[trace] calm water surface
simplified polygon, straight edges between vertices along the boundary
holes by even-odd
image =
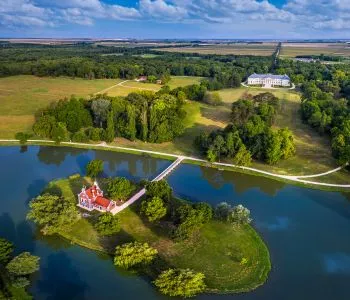
[[[210,169],[202,167],[182,164],[168,179],[176,195],[194,201],[206,201],[214,205],[224,201],[233,204],[242,204],[251,210],[255,227],[262,235],[270,250],[273,266],[268,282],[254,292],[238,295],[203,295],[199,299],[246,299],[250,300],[293,299],[349,299],[350,291],[350,195],[339,193],[325,192],[301,188],[258,177]],[[146,178],[151,178],[171,164],[169,161],[134,155],[101,151],[92,151],[77,149],[33,146],[28,148],[12,147],[0,147],[0,235],[14,242],[18,252],[29,251],[41,257],[41,270],[33,279],[31,292],[36,299],[167,299],[158,294],[148,282],[142,278],[118,271],[114,268],[111,258],[68,243],[59,238],[41,236],[33,225],[25,220],[29,201],[40,193],[47,183],[53,179],[83,172],[88,161],[95,158],[103,159],[105,163],[105,174],[113,176],[124,176],[137,181]]]

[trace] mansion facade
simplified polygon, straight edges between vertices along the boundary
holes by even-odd
[[[291,81],[288,75],[284,75],[264,74],[258,74],[254,73],[248,77],[247,82],[248,85],[264,85],[262,86],[267,87],[278,86],[287,87],[291,85]]]

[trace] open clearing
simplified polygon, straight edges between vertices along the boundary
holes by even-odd
[[[224,55],[247,55],[264,56],[268,56],[272,55],[276,48],[277,44],[275,43],[253,44],[244,44],[240,43],[238,44],[226,44],[204,45],[200,45],[180,47],[162,48],[152,49],[158,51],[173,52],[186,53],[211,54]]]
[[[23,75],[3,78],[0,78],[0,102],[2,108],[0,112],[0,136],[9,138],[14,136],[17,131],[26,131],[30,130],[34,120],[33,114],[39,109],[45,107],[50,103],[57,100],[74,95],[79,97],[84,96],[84,97],[97,92],[122,81],[118,79],[108,79],[94,80],[74,79],[62,77],[56,78],[47,77],[43,78]]]
[[[105,90],[124,81],[121,79],[109,79],[87,80],[79,78],[53,77],[47,77],[43,78],[29,75],[16,76],[0,78],[0,102],[2,108],[0,112],[0,138],[13,138],[15,134],[20,131],[30,131],[34,120],[34,113],[40,109],[46,107],[49,103],[74,95],[78,97],[86,97],[90,95]],[[141,83],[133,81],[129,81],[125,83],[131,87],[124,87],[118,86],[107,91],[109,96],[125,96],[132,92],[144,89],[148,89],[156,91],[160,89],[161,85]],[[178,86],[187,85],[200,82],[201,77],[183,77],[173,77],[169,83],[172,89]]]
[[[162,85],[150,83],[140,82],[133,80],[128,81],[124,82],[119,85],[112,88],[107,91],[108,96],[125,96],[132,92],[135,92],[143,90],[147,90],[156,92],[161,89]],[[202,78],[203,77],[178,76],[173,76],[167,84],[172,89],[177,87],[189,85],[199,83]]]
[[[302,55],[306,56],[309,55],[318,55],[322,54],[336,56],[350,57],[350,45],[345,43],[283,43],[282,46],[280,56],[281,58],[286,57],[294,57]]]

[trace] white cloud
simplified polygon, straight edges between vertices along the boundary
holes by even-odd
[[[139,6],[140,8],[140,12],[145,16],[152,17],[150,18],[171,19],[175,20],[182,19],[188,17],[186,7],[182,7],[177,5],[172,4],[168,4],[166,1],[162,0],[140,0]]]
[[[100,0],[0,0],[0,26],[11,27],[26,26],[33,27],[56,26],[67,24],[93,25],[100,20],[152,20],[158,22],[194,23],[201,24],[225,24],[229,33],[229,28],[242,27],[259,23],[263,24],[263,28],[270,24],[269,30],[278,30],[278,23],[285,29],[303,32],[306,28],[308,32],[313,29],[317,31],[328,30],[340,30],[350,29],[350,0],[287,0],[286,4],[279,8],[272,4],[267,0],[143,0],[139,0],[135,8],[114,4],[108,4]]]

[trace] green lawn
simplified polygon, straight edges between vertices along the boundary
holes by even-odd
[[[146,273],[151,276],[155,276],[161,271],[170,267],[183,268],[189,268],[205,274],[208,291],[224,293],[229,292],[239,292],[251,290],[265,282],[271,267],[268,249],[254,229],[250,225],[242,226],[238,225],[235,227],[229,224],[213,220],[202,228],[187,241],[175,243],[169,236],[169,230],[164,227],[154,225],[141,218],[137,212],[139,203],[135,203],[134,205],[126,209],[118,215],[121,223],[121,232],[109,238],[100,238],[88,219],[82,219],[77,222],[72,229],[62,232],[61,235],[72,242],[88,248],[113,254],[116,245],[135,240],[147,242],[153,247],[157,248],[159,252],[159,259]],[[77,200],[75,195],[77,187],[87,182],[83,177],[69,180],[65,179],[54,181],[48,187],[58,189],[68,201]],[[248,261],[245,265],[241,265],[241,261],[245,257]]]
[[[115,87],[107,91],[108,96],[125,96],[132,92],[135,92],[143,90],[147,90],[156,92],[161,89],[162,85],[150,83],[138,82],[134,80],[130,80],[120,85]],[[199,84],[202,77],[182,76],[172,76],[170,80],[167,85],[172,89],[177,87],[189,85],[194,84]]]
[[[34,121],[34,114],[38,109],[46,107],[49,103],[74,95],[81,97],[86,97],[92,94],[114,85],[121,80],[102,79],[100,80],[87,80],[78,78],[74,79],[63,77],[54,78],[50,77],[41,78],[34,76],[20,75],[22,76],[16,76],[0,78],[0,102],[2,108],[0,112],[0,138],[13,138],[15,133],[19,131],[26,131],[30,130]]]

